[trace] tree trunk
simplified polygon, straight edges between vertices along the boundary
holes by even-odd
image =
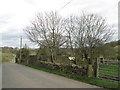
[[[53,49],[50,49],[51,53],[51,62],[54,63],[54,54]]]

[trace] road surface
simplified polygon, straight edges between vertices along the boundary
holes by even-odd
[[[93,85],[92,85],[77,81],[70,79],[60,76],[52,74],[42,71],[38,70],[25,66],[17,64],[11,63],[4,63],[2,66],[2,88],[101,88]]]

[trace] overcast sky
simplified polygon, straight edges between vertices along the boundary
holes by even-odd
[[[30,42],[25,35],[23,31],[23,30],[34,17],[38,12],[48,12],[52,10],[53,11],[59,11],[58,13],[64,17],[69,16],[67,15],[73,14],[77,15],[83,12],[92,13],[98,14],[99,15],[107,19],[108,24],[112,25],[114,27],[113,29],[115,32],[115,36],[114,34],[113,40],[117,40],[118,26],[118,0],[72,0],[66,7],[62,8],[65,4],[69,2],[71,0],[0,0],[0,34],[2,43],[0,43],[0,46],[4,46],[19,47],[20,36],[23,36],[23,46],[25,43],[30,47],[32,48],[37,47],[31,43]]]

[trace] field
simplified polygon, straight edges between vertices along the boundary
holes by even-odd
[[[13,58],[13,54],[11,53],[6,53],[0,52],[0,61],[4,62],[2,63],[6,62],[10,62]]]

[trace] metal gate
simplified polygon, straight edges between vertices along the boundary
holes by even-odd
[[[119,81],[119,73],[120,71],[119,66],[119,62],[118,61],[120,60],[97,60],[97,77],[99,78],[106,79],[114,81]]]

